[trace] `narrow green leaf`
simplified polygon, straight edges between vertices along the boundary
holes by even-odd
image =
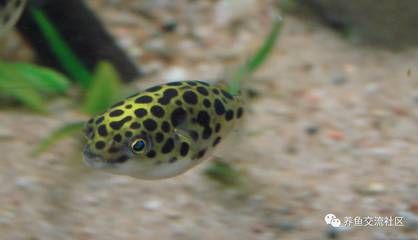
[[[246,69],[250,72],[254,72],[260,65],[264,63],[274,47],[277,40],[282,27],[282,19],[278,16],[276,16],[274,20],[272,28],[270,33],[265,40],[262,46],[252,58],[250,58],[246,65]]]
[[[26,78],[13,68],[10,68],[6,65],[0,63],[0,93],[4,95],[15,99],[26,106],[36,111],[45,113],[47,111],[41,95],[35,90],[31,87]]]
[[[64,75],[46,67],[42,67],[31,64],[23,63],[4,63],[9,67],[14,69],[22,75],[31,87],[40,92],[48,94],[65,93],[69,88],[69,81]]]
[[[94,115],[104,111],[113,103],[117,100],[120,95],[121,91],[121,82],[117,72],[110,62],[104,61],[99,63],[94,74],[92,83],[87,92],[83,107],[84,111],[89,114]]]
[[[234,95],[238,94],[240,88],[240,84],[242,80],[250,75],[257,70],[259,66],[263,64],[266,60],[274,47],[279,35],[282,28],[282,20],[279,16],[275,16],[273,24],[269,35],[267,36],[262,45],[254,55],[243,65],[237,68],[236,72],[233,72],[231,81],[229,83],[229,89],[230,93]]]
[[[35,7],[31,7],[30,11],[34,19],[37,23],[40,29],[47,41],[51,49],[63,67],[71,77],[78,81],[83,88],[87,88],[89,86],[91,79],[90,73],[87,69],[73,52],[57,30],[53,24],[48,18],[46,14],[40,9]]]
[[[38,155],[46,150],[52,146],[52,145],[65,138],[73,136],[77,134],[81,134],[81,132],[83,128],[85,123],[83,122],[73,122],[75,123],[70,123],[63,126],[53,131],[48,137],[43,140],[42,141],[33,152],[34,156]]]
[[[221,161],[214,161],[205,171],[206,176],[207,176],[211,179],[225,185],[236,185],[240,183],[241,179],[240,173],[229,164]]]

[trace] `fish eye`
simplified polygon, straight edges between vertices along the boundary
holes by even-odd
[[[146,145],[146,143],[144,139],[137,139],[133,141],[131,145],[131,148],[134,153],[139,153],[144,152]]]

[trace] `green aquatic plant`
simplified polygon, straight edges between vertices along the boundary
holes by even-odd
[[[104,111],[116,100],[121,97],[122,90],[121,81],[113,65],[108,62],[104,61],[99,63],[93,75],[91,83],[89,87],[85,92],[85,96],[81,104],[81,110],[90,116]],[[46,150],[51,146],[64,138],[74,136],[82,136],[82,130],[85,124],[83,120],[78,122],[71,122],[63,125],[55,130],[38,145],[34,152],[35,154],[39,154]]]
[[[248,59],[248,60],[244,65],[240,66],[232,73],[232,77],[231,81],[229,85],[229,90],[234,93],[238,93],[240,88],[240,84],[244,78],[250,78],[253,73],[266,61],[268,57],[271,53],[277,41],[281,31],[283,23],[281,18],[279,16],[275,16],[271,30],[269,34],[264,41],[262,45],[254,55]],[[214,161],[205,171],[206,176],[213,180],[218,182],[224,185],[238,185],[242,183],[242,177],[239,171],[236,170],[233,165],[220,161]]]
[[[66,42],[61,36],[57,29],[54,25],[49,19],[42,9],[35,7],[30,7],[30,12],[45,38],[52,51],[55,55],[63,68],[71,78],[78,81],[79,85],[84,88],[88,88],[92,80],[91,74],[88,70],[79,59],[73,52]]]
[[[240,66],[231,74],[231,78],[229,84],[229,91],[233,94],[237,94],[240,88],[240,84],[244,78],[250,78],[253,73],[265,62],[272,51],[276,43],[281,31],[283,23],[282,18],[278,15],[274,17],[273,25],[269,34],[264,41],[262,45],[258,50],[253,56],[249,58],[247,62],[241,66]]]
[[[212,163],[204,172],[205,172],[206,176],[215,181],[227,186],[235,186],[239,185],[242,181],[242,177],[239,171],[234,168],[231,164],[217,160]]]
[[[48,112],[47,111],[45,100],[46,97],[54,95],[60,95],[65,94],[68,90],[71,82],[63,75],[51,69],[45,67],[41,67],[33,64],[23,63],[17,62],[13,63],[2,61],[0,61],[0,96],[1,96],[7,99],[12,99],[19,102],[33,110],[44,113]]]

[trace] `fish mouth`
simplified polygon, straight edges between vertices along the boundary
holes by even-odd
[[[98,154],[94,153],[90,150],[89,146],[88,145],[84,148],[83,152],[83,156],[84,162],[89,168],[98,169],[108,168],[109,166],[109,165],[103,158],[103,157]]]

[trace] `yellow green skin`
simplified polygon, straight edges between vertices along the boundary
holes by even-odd
[[[184,81],[164,84],[153,87],[117,103],[104,113],[89,120],[86,126],[85,130],[88,141],[84,151],[84,160],[89,167],[101,169],[118,174],[128,175],[144,179],[159,179],[173,177],[186,171],[204,160],[209,154],[234,127],[243,113],[242,102],[239,95],[233,96],[227,92],[224,88],[199,81]]]

